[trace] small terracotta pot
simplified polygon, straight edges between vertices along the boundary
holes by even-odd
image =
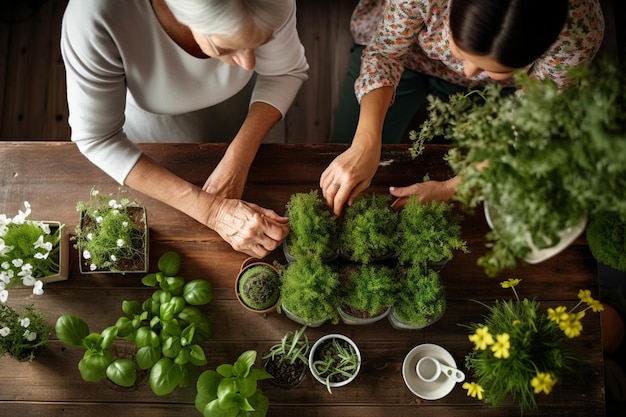
[[[279,276],[279,271],[271,264],[265,262],[255,261],[255,258],[250,258],[246,259],[242,264],[236,280],[235,281],[235,292],[237,299],[242,306],[247,310],[252,312],[261,314],[268,313],[275,311],[277,307],[280,297],[278,297],[275,303],[271,306],[263,310],[259,310],[247,305],[243,300],[240,293],[239,288],[239,281],[242,275],[248,270],[254,267],[259,266],[269,269],[274,272]]]

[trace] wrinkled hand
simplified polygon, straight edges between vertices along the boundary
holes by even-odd
[[[273,211],[245,201],[233,199],[223,199],[215,217],[209,221],[209,226],[237,251],[242,252],[259,259],[263,258],[268,255],[280,245],[282,241],[288,234],[290,229],[287,225],[288,218],[280,216]]]
[[[455,185],[457,180],[453,179],[454,180],[442,181],[435,181],[433,180],[415,184],[405,187],[390,187],[390,194],[395,197],[397,197],[391,206],[395,211],[403,207],[410,196],[417,195],[420,202],[439,201],[450,201],[454,195],[456,191]]]
[[[247,177],[247,171],[243,172],[234,172],[228,167],[226,162],[222,160],[208,178],[202,188],[205,192],[226,198],[236,199],[240,199],[243,194]]]
[[[380,149],[362,149],[353,145],[344,152],[335,158],[323,173],[320,178],[320,185],[323,195],[329,206],[336,216],[340,215],[345,204],[351,205],[355,197],[370,186],[371,181],[375,174],[377,169],[380,157]]]

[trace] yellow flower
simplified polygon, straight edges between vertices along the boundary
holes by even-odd
[[[521,281],[521,279],[509,279],[505,281],[502,281],[500,284],[502,288],[511,288],[517,286]]]
[[[553,378],[552,374],[548,373],[538,372],[536,376],[531,380],[531,385],[534,389],[534,393],[538,394],[543,391],[546,395],[550,393],[552,389],[556,382]]]
[[[553,321],[554,321],[558,324],[563,321],[567,320],[569,316],[567,312],[567,308],[564,306],[559,306],[555,308],[557,309],[547,308],[548,318]]]
[[[519,319],[515,319],[517,320],[514,320],[512,324],[514,326],[512,327],[517,327],[521,325],[522,323]]]
[[[572,338],[580,336],[583,328],[582,324],[580,320],[584,314],[584,312],[580,312],[578,313],[574,313],[570,314],[568,319],[563,321],[559,322],[559,327],[565,334],[568,338]]]
[[[470,382],[464,382],[462,386],[462,388],[467,390],[467,396],[470,396],[474,398],[478,398],[480,400],[484,399],[483,398],[483,394],[484,390],[478,383],[474,382],[468,383]]]
[[[487,349],[487,346],[491,345],[495,342],[491,334],[490,334],[487,326],[479,327],[474,334],[469,336],[469,340],[475,343],[474,349],[476,350],[478,349],[483,350]]]
[[[497,341],[493,345],[491,349],[494,353],[494,357],[498,358],[507,359],[509,356],[510,342],[510,338],[509,334],[506,333],[502,334],[498,334],[496,337]]]
[[[581,290],[583,289],[579,290],[578,297],[580,300],[589,304],[592,300],[593,302],[593,298],[591,295],[591,291],[589,290]]]
[[[604,310],[603,306],[599,300],[593,300],[589,302],[589,306],[590,306],[593,312],[600,312]]]

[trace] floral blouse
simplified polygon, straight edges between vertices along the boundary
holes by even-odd
[[[472,78],[467,78],[464,73],[463,62],[453,56],[448,45],[450,34],[448,19],[448,0],[361,0],[352,14],[351,29],[355,42],[367,45],[362,58],[361,73],[355,84],[355,92],[359,101],[366,94],[375,89],[387,86],[396,87],[405,67],[465,87],[479,87],[491,82],[498,82],[505,87],[514,87],[514,80],[494,81],[483,72]],[[540,79],[550,77],[561,87],[569,83],[566,73],[569,68],[592,60],[602,43],[604,32],[604,21],[599,0],[570,0],[568,19],[556,42],[540,58],[525,68],[531,76]]]

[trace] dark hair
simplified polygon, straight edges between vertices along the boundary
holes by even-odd
[[[477,55],[489,55],[502,65],[513,68],[522,68],[539,58],[556,40],[566,21],[568,12],[568,0],[450,0],[449,24],[454,42],[461,50]]]

